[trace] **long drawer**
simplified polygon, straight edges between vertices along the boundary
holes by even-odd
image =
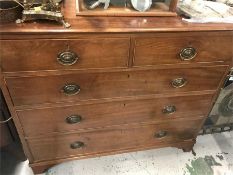
[[[0,51],[2,59],[2,71],[5,72],[29,71],[46,70],[69,69],[87,69],[96,68],[127,67],[129,52],[130,43],[128,38],[91,38],[89,39],[63,40],[7,40],[1,41]]]
[[[188,120],[184,121],[182,118],[181,120],[169,121],[165,124],[155,125],[148,125],[133,127],[125,127],[121,129],[115,129],[101,130],[83,133],[79,133],[67,135],[57,135],[52,137],[48,137],[41,139],[29,139],[28,143],[34,159],[34,161],[39,161],[60,158],[64,158],[70,156],[82,156],[90,154],[105,153],[113,151],[122,150],[126,150],[132,148],[148,147],[152,147],[156,145],[161,145],[169,143],[176,143],[187,139],[191,139],[196,136],[197,130],[201,123],[203,119]]]
[[[184,33],[165,34],[160,34],[154,37],[136,38],[135,45],[135,53],[134,66],[156,65],[163,64],[179,64],[196,63],[219,62],[228,61],[229,63],[232,59],[232,46],[233,44],[232,35],[220,35],[220,33],[210,34],[200,34],[194,33],[190,34]]]
[[[28,77],[21,77],[7,78],[6,80],[14,105],[18,106],[23,105],[27,105],[45,103],[90,100],[96,99],[113,98],[156,94],[169,93],[175,93],[210,90],[216,90],[225,71],[226,67],[224,66],[217,66],[215,67],[208,67],[184,69],[173,69],[159,70],[137,71],[117,72],[105,73],[80,73],[64,75],[54,76]]]
[[[189,118],[199,116],[206,116],[209,111],[209,107],[212,99],[212,95],[194,95],[192,96],[184,96],[164,98],[141,100],[130,100],[118,102],[113,102],[96,104],[82,105],[68,106],[53,108],[34,109],[30,110],[17,111],[21,123],[26,137],[30,137],[44,135],[53,133],[70,131],[96,128],[114,126],[119,126],[124,124],[141,123],[152,123],[150,122],[159,123],[178,118]]]

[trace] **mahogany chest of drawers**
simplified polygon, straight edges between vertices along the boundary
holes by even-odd
[[[177,18],[144,18],[144,22],[139,18],[126,18],[122,19],[106,18],[93,19],[79,17],[79,21],[73,21],[71,29],[64,29],[54,24],[23,24],[19,26],[12,24],[1,28],[1,87],[8,104],[22,142],[24,150],[35,172],[41,172],[53,165],[67,160],[139,150],[170,146],[180,148],[186,151],[190,151],[194,145],[196,136],[213,104],[223,80],[232,64],[233,50],[233,39],[232,26],[220,24],[216,25],[212,24],[214,31],[210,25],[187,25]],[[99,19],[99,25],[95,24]]]

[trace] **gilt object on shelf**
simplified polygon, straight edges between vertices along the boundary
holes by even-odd
[[[62,24],[65,28],[69,28],[70,26],[70,24],[64,21],[64,17],[61,11],[61,7],[59,3],[63,0],[25,0],[21,3],[24,8],[24,9],[22,13],[22,19],[17,21],[18,23],[22,23],[22,22],[40,19],[43,19],[56,21]]]

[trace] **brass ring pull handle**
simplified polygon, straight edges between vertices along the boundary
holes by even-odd
[[[167,107],[166,105],[162,111],[164,114],[171,114],[175,112],[176,112],[176,107],[173,105],[168,105]]]
[[[84,143],[80,141],[76,141],[76,142],[70,144],[70,148],[73,149],[79,149],[83,147],[84,147],[85,144]]]
[[[182,49],[180,53],[180,59],[184,61],[188,61],[194,59],[196,57],[197,53],[195,48],[191,47],[187,47],[183,49]]]
[[[163,130],[160,131],[156,133],[155,133],[154,137],[157,138],[162,138],[166,137],[168,133],[166,132],[168,131],[161,131]]]
[[[79,85],[73,84],[69,84],[65,85],[62,89],[62,92],[66,95],[70,95],[68,96],[72,95],[75,95],[79,93],[80,91],[81,90]]]
[[[12,117],[9,118],[3,121],[0,121],[0,124],[2,124],[6,123],[12,119]]]
[[[185,78],[181,77],[179,78],[173,79],[171,83],[174,88],[179,88],[183,87],[187,84],[187,80]]]
[[[66,122],[69,124],[76,124],[81,122],[82,121],[82,117],[79,115],[72,115],[66,118]]]
[[[68,66],[72,65],[76,63],[78,59],[78,57],[76,53],[72,51],[64,51],[60,53],[59,53],[57,57],[57,60],[61,65]]]

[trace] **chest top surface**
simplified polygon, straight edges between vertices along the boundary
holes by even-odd
[[[16,24],[12,23],[10,24],[0,25],[0,30],[1,38],[4,38],[6,36],[18,34],[50,34],[54,33],[59,35],[64,34],[87,33],[134,33],[143,32],[147,33],[152,32],[168,32],[191,31],[228,31],[233,32],[233,24],[217,24],[213,23],[209,24],[196,24],[184,22],[180,17],[80,17],[76,16],[75,9],[75,1],[65,1],[63,12],[66,21],[72,25],[69,29],[65,29],[62,25],[55,23],[57,22],[43,21],[39,21],[29,22],[21,24]]]

